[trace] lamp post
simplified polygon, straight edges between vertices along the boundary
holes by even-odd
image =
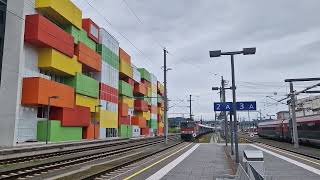
[[[97,123],[96,119],[96,115],[97,113],[96,108],[99,108],[103,106],[99,104],[100,105],[95,105],[94,112],[94,117],[93,121],[94,127],[94,140],[95,138],[95,134],[96,132],[95,133],[96,127],[96,123]]]
[[[49,96],[48,99],[48,105],[47,114],[48,112],[47,116],[46,131],[46,144],[48,144],[48,143],[49,131],[48,133],[49,129],[49,123],[50,113],[50,109],[51,99],[57,99],[60,97],[58,96]]]
[[[235,83],[234,56],[238,54],[249,55],[255,54],[256,53],[256,49],[255,47],[253,48],[243,48],[243,50],[241,51],[223,52],[220,50],[210,51],[209,53],[210,57],[219,57],[223,55],[227,55],[231,57],[231,66],[232,84],[233,103],[232,113],[235,121],[234,126],[235,145],[236,157],[236,163],[239,163],[239,155],[238,146],[237,127],[238,124],[236,120],[237,119],[236,102],[236,91],[235,93],[236,88]]]

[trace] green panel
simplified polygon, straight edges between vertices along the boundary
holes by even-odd
[[[128,136],[128,126],[126,125],[120,125],[119,128],[119,136],[123,138],[127,138]]]
[[[87,36],[87,32],[85,30],[81,29],[80,31],[79,40],[93,50],[96,51],[97,45],[94,41]]]
[[[151,119],[150,122],[150,126],[149,127],[153,129],[157,129],[158,125],[157,119]]]
[[[150,82],[151,82],[151,76],[149,72],[144,68],[138,68],[139,73],[140,71],[141,77],[141,78],[146,80]]]
[[[52,142],[69,141],[81,140],[82,138],[82,127],[63,127],[61,126],[61,122],[58,120],[50,120],[48,126],[48,141]],[[45,120],[40,120],[42,121],[38,121],[37,128],[37,140],[40,141],[46,141],[46,137],[47,121]]]
[[[111,66],[114,67],[114,68],[119,70],[119,57],[117,55],[104,45],[102,44],[98,44],[97,48],[97,52],[99,52],[102,57],[102,60],[107,63]]]
[[[63,28],[66,32],[70,33],[74,38],[74,43],[77,44],[78,44],[80,37],[80,30],[74,26],[70,25],[71,26],[67,26]]]
[[[132,137],[132,127],[133,126],[129,125],[127,127],[127,137],[130,138]]]
[[[144,100],[145,101],[150,105],[151,105],[151,98],[147,97],[145,97]]]
[[[122,81],[119,81],[119,94],[122,95],[133,98],[133,90],[132,86],[124,81],[120,80]]]
[[[77,73],[75,77],[67,77],[64,79],[64,83],[75,88],[76,92],[76,93],[88,96],[97,98],[99,95],[99,84],[96,80],[81,73]]]
[[[162,96],[158,94],[157,96],[158,98],[157,97],[157,102],[160,103],[163,101]]]

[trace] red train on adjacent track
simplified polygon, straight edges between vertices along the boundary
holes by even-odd
[[[213,131],[214,128],[212,127],[201,124],[194,121],[184,121],[180,123],[181,137],[181,139],[186,141],[190,141],[199,136]]]
[[[297,124],[299,141],[303,143],[319,146],[320,146],[320,115],[311,115],[313,116],[298,117],[297,120]],[[291,142],[292,141],[292,137],[291,132],[289,129],[289,121],[290,120],[287,119],[283,120],[275,120],[264,122],[259,123],[258,126],[258,135],[261,137]]]

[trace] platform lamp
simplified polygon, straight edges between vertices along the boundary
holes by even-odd
[[[232,81],[232,85],[233,103],[232,114],[233,114],[235,122],[237,122],[236,119],[237,119],[236,108],[236,94],[235,89],[236,91],[235,81],[234,62],[234,56],[239,54],[248,55],[252,55],[256,53],[256,48],[254,47],[252,48],[244,48],[242,49],[244,50],[240,51],[222,52],[221,50],[209,51],[210,58],[215,57],[219,57],[225,55],[230,56],[231,58],[231,65]],[[237,124],[239,123],[234,123],[234,128],[235,142],[236,160],[237,165],[239,162],[238,140],[237,137]]]
[[[46,131],[46,144],[48,144],[49,132],[48,133],[49,129],[49,125],[50,111],[51,99],[57,99],[60,97],[58,96],[49,96],[48,99],[48,105],[47,114],[48,112],[47,116]]]
[[[94,112],[94,117],[93,121],[94,127],[94,140],[95,138],[96,125],[97,123],[96,118],[97,110],[95,109],[103,107],[102,106],[100,103],[99,105],[95,105]]]

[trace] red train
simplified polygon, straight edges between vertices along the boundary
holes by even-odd
[[[182,141],[183,140],[189,141],[192,140],[200,135],[202,135],[213,131],[213,127],[208,126],[198,123],[194,121],[184,121],[180,123],[181,137]]]
[[[297,124],[299,141],[303,143],[310,144],[318,146],[320,146],[320,115],[311,115],[313,116],[298,117],[297,120]],[[261,137],[269,138],[279,140],[291,142],[292,139],[291,134],[289,128],[289,120],[285,119],[287,120],[275,120],[264,122],[259,123],[258,126],[258,135]]]

